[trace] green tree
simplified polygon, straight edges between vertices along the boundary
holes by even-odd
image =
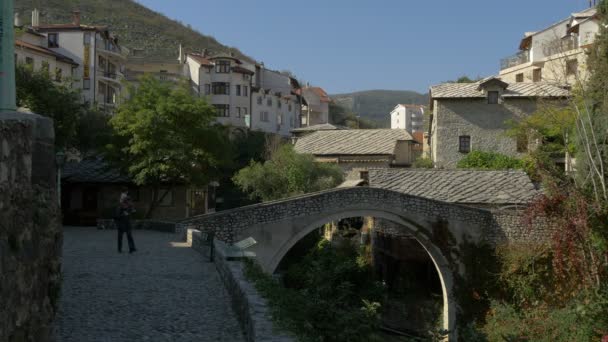
[[[334,124],[344,126],[355,129],[369,129],[377,127],[376,123],[364,118],[359,117],[353,113],[349,111],[344,107],[338,104],[330,103],[329,106],[329,110],[330,122]]]
[[[272,155],[271,159],[263,163],[252,161],[249,166],[239,171],[233,179],[236,184],[253,199],[260,199],[264,201],[272,200],[331,188],[336,186],[342,182],[343,176],[341,169],[337,165],[315,162],[313,155],[300,154],[296,153],[291,145],[283,145]]]
[[[49,76],[48,72],[38,71],[33,71],[30,66],[19,64],[16,68],[16,83],[17,105],[21,107],[25,107],[38,114],[52,118],[54,121],[55,135],[55,143],[58,148],[64,148],[78,146],[77,135],[77,131],[81,116],[85,112],[85,108],[81,103],[80,98],[80,94],[76,91],[70,88],[68,84],[57,84],[53,82]]]
[[[476,151],[472,151],[458,162],[457,167],[467,169],[495,170],[514,169],[521,169],[525,166],[522,160],[494,152]]]
[[[120,105],[117,113],[110,122],[116,136],[113,143],[109,147],[107,155],[111,162],[127,171],[137,185],[147,185],[153,187],[153,200],[145,216],[148,217],[157,204],[162,200],[168,191],[159,194],[160,184],[185,184],[189,186],[203,186],[216,177],[219,169],[230,157],[230,146],[224,130],[212,124],[214,117],[214,109],[203,100],[192,95],[187,84],[183,83],[176,87],[171,84],[158,81],[153,76],[144,76],[137,87],[131,85],[128,90],[130,98]]]

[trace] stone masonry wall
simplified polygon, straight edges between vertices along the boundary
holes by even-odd
[[[494,211],[457,205],[381,189],[365,187],[337,189],[276,201],[269,202],[191,218],[183,221],[178,226],[215,231],[217,239],[232,244],[241,232],[255,225],[275,222],[288,219],[294,220],[341,211],[345,208],[356,206],[362,209],[366,208],[387,211],[406,218],[416,215],[424,220],[421,224],[431,224],[439,219],[451,222],[459,222],[468,227],[469,236],[480,236],[480,241],[494,243],[525,241],[537,241],[541,238],[548,238],[550,234],[540,218],[533,229],[524,224],[521,218],[523,214],[521,211]]]
[[[259,294],[254,285],[246,279],[244,272],[244,264],[240,261],[228,261],[227,256],[222,254],[222,248],[217,248],[217,254],[214,261],[219,274],[227,290],[231,297],[232,307],[238,319],[245,336],[247,342],[294,342],[295,339],[277,330],[273,327],[272,318],[266,300]],[[206,257],[209,257],[209,247],[207,243],[200,240],[204,238],[200,231],[188,229],[186,233],[186,240],[193,248]]]
[[[62,238],[55,188],[54,147],[53,122],[49,119],[30,114],[10,113],[0,115],[0,299],[0,341],[15,342],[27,341],[44,342],[50,339],[50,326],[54,316],[60,291],[60,258]]]

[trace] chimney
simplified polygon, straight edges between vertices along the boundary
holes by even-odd
[[[39,20],[39,11],[35,8],[32,12],[32,27],[37,27],[40,25]]]
[[[78,10],[74,10],[72,13],[72,23],[77,26],[80,26],[80,11]]]
[[[20,27],[23,26],[20,14],[20,12],[16,11],[14,15],[14,26]]]
[[[208,51],[206,48],[202,50],[202,55],[203,57],[207,57]]]
[[[179,51],[178,60],[180,64],[184,62],[184,57],[183,52],[182,45],[180,42],[179,47]]]

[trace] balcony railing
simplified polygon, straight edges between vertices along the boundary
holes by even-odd
[[[578,48],[578,41],[577,37],[571,36],[559,39],[555,39],[544,43],[542,47],[543,48],[543,52],[545,56],[550,56],[561,53],[576,49]]]
[[[528,50],[524,50],[506,58],[501,59],[501,70],[503,70],[509,68],[526,63],[530,61],[530,51]]]

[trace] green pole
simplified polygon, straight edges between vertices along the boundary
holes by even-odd
[[[14,45],[15,47],[14,34],[14,25],[13,21],[14,13],[14,0],[2,0],[0,7],[0,113],[5,112],[12,112],[16,111],[16,97],[15,74]]]

